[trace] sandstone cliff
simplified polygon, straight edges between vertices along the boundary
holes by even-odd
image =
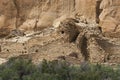
[[[40,30],[46,27],[50,27],[51,26],[58,21],[59,21],[67,17],[75,17],[73,16],[77,13],[79,13],[80,16],[84,16],[86,19],[90,19],[94,21],[95,21],[96,17],[96,0],[0,0],[0,28],[6,28],[14,29],[18,28],[25,31],[30,31],[34,29],[35,27],[39,28],[36,30]]]
[[[16,29],[17,28],[26,32],[27,31],[41,30],[47,27],[56,26],[59,21],[62,20],[67,17],[76,17],[76,14],[78,14],[77,17],[81,18],[81,17],[85,19],[90,22],[100,22],[100,26],[102,27],[103,32],[105,32],[109,37],[112,33],[113,36],[111,37],[120,37],[118,36],[114,36],[118,33],[120,33],[119,29],[120,25],[120,7],[120,1],[118,0],[0,0],[0,29],[2,29],[2,31],[5,27],[6,36],[12,29]],[[1,34],[2,36],[2,33]]]
[[[119,35],[120,33],[120,1],[118,0],[102,0],[100,7],[102,10],[102,12],[99,17],[100,17],[100,24],[103,30],[103,33],[104,31],[106,35],[112,37],[120,37]]]
[[[62,56],[62,57],[66,57],[69,61],[74,61],[73,63],[77,61],[80,62],[82,58],[81,54],[79,59],[69,57],[70,53],[79,52],[74,43],[69,43],[71,44],[65,43],[60,43],[58,42],[63,40],[56,38],[60,37],[56,34],[56,27],[58,27],[61,21],[62,21],[66,18],[76,18],[76,20],[80,21],[88,25],[87,27],[89,28],[91,24],[93,26],[95,25],[93,24],[98,24],[101,28],[103,33],[105,37],[120,38],[120,0],[0,0],[0,38],[4,39],[0,39],[1,50],[0,55],[1,58],[5,58],[7,59],[11,57],[20,56],[24,56],[24,55],[28,56],[32,56],[33,60],[40,60],[44,58],[51,59],[49,60],[55,59]],[[112,62],[119,63],[119,59],[120,57],[119,52],[120,44],[119,39],[110,39],[111,43],[116,45],[114,46],[113,46],[105,41],[99,39],[97,43],[97,45],[101,46],[103,48],[103,52],[110,53],[110,56],[107,62]],[[100,61],[102,57],[101,52],[98,51],[102,49],[96,49],[96,44],[91,42],[90,43],[90,49],[91,47],[90,54],[90,58],[91,62],[100,62]],[[9,38],[10,38],[10,35],[19,36],[23,35],[22,37],[16,37],[7,40],[2,37]],[[93,32],[97,32],[94,29]],[[73,32],[69,33],[73,35]],[[23,32],[24,34],[25,32],[26,36],[24,36]],[[20,49],[16,50],[16,47]],[[104,53],[102,54],[105,55]]]

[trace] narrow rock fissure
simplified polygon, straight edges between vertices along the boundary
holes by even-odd
[[[86,62],[87,61],[89,60],[89,53],[87,49],[88,45],[87,47],[87,38],[85,37],[84,36],[83,41],[81,47],[81,52]]]
[[[15,6],[17,13],[16,12],[16,17],[15,28],[17,29],[18,28],[18,24],[20,16],[20,6],[18,5],[16,0],[13,0],[13,2]]]
[[[100,19],[99,21],[99,16],[102,11],[102,9],[100,9],[100,5],[102,0],[97,0],[96,3],[96,22],[99,23]]]

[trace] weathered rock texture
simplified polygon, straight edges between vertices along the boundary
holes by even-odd
[[[33,31],[41,30],[47,27],[50,27],[57,24],[57,22],[58,22],[66,18],[67,17],[76,17],[76,13],[77,14],[77,18],[84,19],[85,19],[89,22],[100,22],[100,26],[102,27],[103,32],[109,36],[117,37],[119,37],[118,35],[116,36],[116,34],[120,33],[119,26],[120,28],[120,1],[118,0],[0,0],[0,29],[3,28],[1,29],[7,28],[8,30],[3,31],[9,33],[12,29],[16,29],[17,28],[26,32]],[[7,35],[6,33],[5,35]]]
[[[96,4],[97,4],[96,0],[76,0],[76,10],[80,15],[85,17],[87,19],[92,19],[90,20],[95,21],[96,19],[96,8],[97,8]]]
[[[30,58],[34,61],[32,62],[38,63],[44,59],[51,60],[58,60],[60,59],[65,60],[73,64],[78,64],[82,61],[84,60],[89,61],[93,63],[118,63],[119,65],[120,61],[120,53],[119,55],[120,49],[120,42],[119,38],[118,41],[113,39],[111,39],[104,37],[101,35],[101,31],[98,25],[89,23],[83,23],[79,21],[79,24],[77,19],[68,18],[60,22],[60,24],[59,27],[55,28],[48,28],[41,31],[34,32],[25,36],[19,37],[15,37],[8,39],[0,39],[0,58],[4,59],[8,59],[12,57],[21,57]]]
[[[52,26],[54,22],[59,21],[67,17],[75,17],[73,16],[77,13],[79,13],[80,16],[84,16],[85,18],[89,20],[90,19],[94,21],[95,21],[96,17],[96,0],[0,0],[0,28],[6,27],[11,29],[15,29],[18,28],[25,31],[30,31],[35,29],[33,28],[37,28],[34,30],[40,30],[45,28],[48,27]]]
[[[120,0],[102,0],[100,7],[102,9],[102,13],[100,15],[100,24],[102,28],[103,32],[105,32],[106,35],[112,37],[120,37],[119,34],[120,36]]]
[[[114,44],[116,43],[109,41],[112,39],[107,38],[102,35],[101,30],[96,24],[92,25],[94,24],[88,24],[79,22],[79,23],[74,20],[75,19],[68,18],[66,19],[61,22],[59,27],[58,28],[58,32],[61,34],[64,41],[69,43],[74,42],[78,48],[79,51],[80,49],[80,52],[84,58],[84,60],[90,61],[89,60],[92,62],[98,62],[98,63],[100,62],[105,63],[103,62],[119,63],[119,60],[118,60],[120,57],[119,50],[120,46],[119,42],[118,44]],[[72,34],[73,33],[75,34]]]
[[[32,58],[37,59],[49,58],[50,59],[54,57],[54,59],[61,56],[68,58],[70,53],[77,52],[78,54],[80,50],[82,54],[88,54],[86,55],[82,55],[86,57],[86,61],[90,59],[91,62],[100,62],[101,60],[104,62],[111,62],[120,63],[119,61],[120,57],[119,53],[120,43],[118,45],[108,41],[105,39],[101,38],[96,38],[96,36],[93,40],[91,37],[92,34],[92,37],[97,35],[97,37],[98,37],[96,27],[95,28],[89,27],[92,26],[96,26],[93,24],[97,23],[101,25],[100,26],[105,36],[114,37],[120,38],[120,0],[0,0],[0,38],[3,37],[7,36],[7,38],[11,38],[11,36],[15,36],[15,38],[10,39],[10,41],[8,40],[0,39],[1,50],[0,55],[1,58],[7,58],[7,59],[14,56],[25,55],[32,55]],[[74,43],[60,43],[58,42],[64,39],[55,39],[59,37],[55,32],[51,34],[51,29],[54,32],[56,26],[57,28],[59,24],[61,24],[62,28],[66,30],[61,32],[62,34],[67,33],[63,36],[69,41],[67,42],[75,42],[75,41],[78,36],[77,42],[79,49],[77,49]],[[80,31],[80,29],[76,28],[75,20],[78,20],[78,21],[83,22],[78,24],[79,25],[80,24],[85,25],[85,29],[82,29],[85,31]],[[72,21],[66,20],[63,19],[70,18],[72,19]],[[62,20],[65,23],[60,23]],[[36,53],[43,53],[43,55],[39,54]],[[16,36],[20,36],[23,35],[22,37],[17,37]],[[66,25],[66,22],[70,24]],[[32,31],[34,31],[34,34],[32,34]],[[45,29],[48,29],[44,32],[44,31]],[[74,19],[71,18],[76,18],[74,21]],[[31,33],[31,35],[29,34],[27,33]],[[79,59],[81,60],[81,56]],[[68,61],[70,61],[69,58]],[[65,25],[67,26],[62,26]],[[18,43],[21,42],[23,43]],[[17,47],[18,49],[15,48]]]

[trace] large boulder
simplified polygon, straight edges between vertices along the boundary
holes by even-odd
[[[106,36],[113,37],[120,37],[120,36],[115,34],[120,33],[119,29],[120,23],[120,1],[118,0],[113,0],[115,1],[111,0],[103,0],[101,3],[100,8],[103,9],[103,10],[99,17],[100,19],[100,25],[102,28],[102,29]]]

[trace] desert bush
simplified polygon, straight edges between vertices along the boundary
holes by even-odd
[[[50,61],[44,60],[38,65],[36,65],[32,64],[31,60],[29,60],[21,58],[11,58],[7,63],[0,65],[0,80],[120,80],[120,67],[117,67],[119,68],[115,70],[111,67],[105,66],[98,64],[94,65],[86,62],[81,64],[81,65],[76,66],[72,66],[67,63],[68,62],[62,61]]]

